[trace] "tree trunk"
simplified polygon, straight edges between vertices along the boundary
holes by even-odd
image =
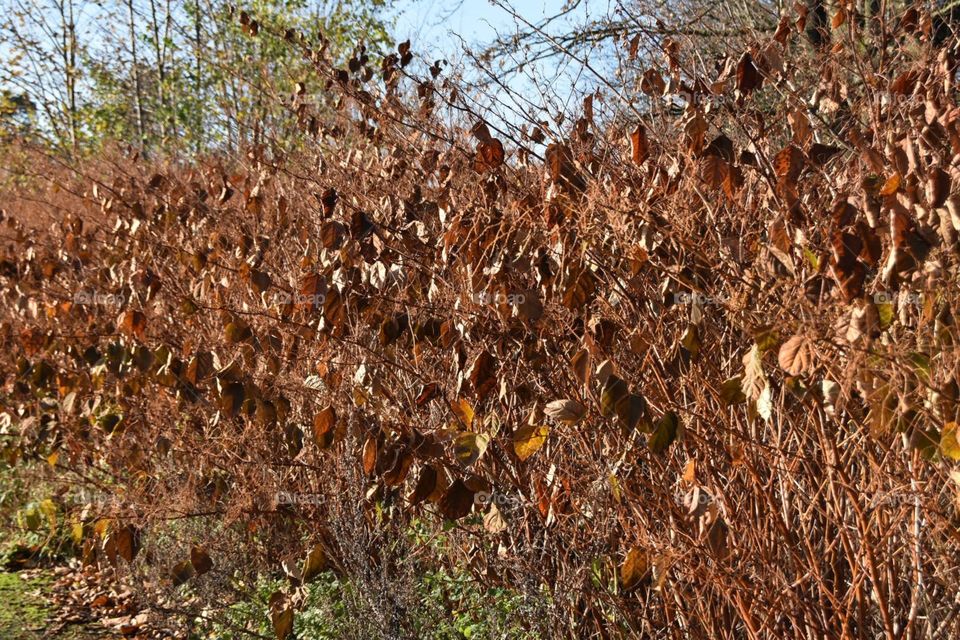
[[[154,50],[156,62],[158,108],[159,113],[157,118],[160,128],[160,133],[161,139],[166,139],[166,99],[165,92],[166,74],[163,48],[161,44],[160,27],[157,14],[156,0],[150,0],[151,18]]]
[[[142,89],[137,51],[135,23],[135,16],[133,4],[133,0],[127,0],[128,11],[129,15],[129,30],[132,58],[132,70],[134,85],[134,95],[136,122],[138,139],[142,148],[146,143],[144,123]]]
[[[71,149],[75,155],[78,149],[78,118],[76,96],[76,37],[74,19],[73,0],[66,0],[58,3],[58,7],[61,23],[62,45],[62,58],[64,70],[65,108]]]
[[[203,91],[201,57],[202,45],[201,11],[200,0],[195,0],[195,63],[195,88],[197,99],[197,128],[194,133],[195,143],[195,151],[199,152],[203,146],[204,120],[205,107],[202,97]]]

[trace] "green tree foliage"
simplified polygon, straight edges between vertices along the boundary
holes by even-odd
[[[290,144],[296,121],[288,100],[307,73],[308,61],[282,38],[290,28],[307,35],[332,60],[345,59],[359,46],[374,56],[389,45],[387,12],[393,0],[257,0],[239,5],[223,0],[115,0],[74,6],[71,0],[10,0],[10,15],[0,26],[0,56],[4,57],[0,81],[40,106],[39,128],[51,145],[68,150],[95,149],[110,141],[120,141],[155,152],[233,150],[252,144]],[[258,39],[246,37],[249,28],[237,19],[240,13],[257,15]],[[299,88],[313,98],[321,88],[304,86]]]
[[[30,129],[36,107],[27,95],[3,89],[0,93],[0,135],[5,136],[13,134],[22,134]]]

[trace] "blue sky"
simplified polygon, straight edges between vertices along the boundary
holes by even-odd
[[[397,17],[393,31],[396,41],[410,39],[413,50],[427,59],[446,59],[457,68],[462,60],[462,50],[464,43],[478,53],[499,34],[508,35],[520,29],[527,30],[526,25],[517,23],[510,13],[488,0],[397,0]],[[544,118],[548,112],[541,109],[547,105],[549,113],[567,113],[578,108],[579,101],[571,88],[588,89],[595,84],[595,79],[577,62],[559,56],[531,65],[526,65],[523,72],[499,77],[520,96],[520,101],[501,92],[491,91],[481,100],[498,114],[488,112],[488,117],[513,121],[519,113],[530,113],[531,104],[524,101],[528,97],[538,108],[536,118]],[[577,26],[606,14],[617,5],[616,0],[505,0],[525,20],[536,25],[561,13],[565,5],[576,4],[575,10],[549,26],[548,31],[556,35],[576,30]],[[525,57],[523,52],[517,52],[512,59],[498,60],[510,69]],[[502,68],[496,62],[491,68],[496,72]]]
[[[459,41],[451,33],[459,34],[470,44],[478,45],[491,42],[497,32],[508,33],[514,29],[514,20],[508,13],[486,0],[419,0],[401,2],[395,32],[398,40],[410,39],[415,50],[434,50],[449,57],[456,57],[455,52],[460,48]],[[511,4],[517,12],[533,24],[560,12],[565,0],[511,0]]]

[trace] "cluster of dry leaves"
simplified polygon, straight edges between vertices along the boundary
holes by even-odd
[[[293,588],[327,568],[354,579],[452,563],[468,569],[481,584],[505,586],[538,602],[545,614],[525,623],[546,637],[948,637],[958,630],[958,339],[955,317],[960,199],[960,110],[956,105],[957,46],[933,47],[926,13],[915,11],[881,22],[834,18],[834,47],[812,50],[801,36],[804,18],[783,17],[777,30],[718,60],[701,60],[694,35],[662,42],[663,60],[637,62],[636,82],[589,95],[572,126],[538,120],[522,127],[481,121],[463,87],[416,60],[407,43],[375,69],[362,50],[340,69],[297,33],[277,34],[312,60],[329,101],[323,108],[293,96],[290,104],[309,144],[295,152],[265,143],[238,159],[184,166],[119,156],[50,175],[55,186],[8,196],[0,273],[2,286],[3,402],[7,462],[44,458],[64,477],[117,499],[73,510],[85,561],[131,566],[201,590],[243,570],[284,570]],[[417,523],[438,532],[446,520],[450,546],[441,554],[425,543],[398,557],[385,549]],[[275,594],[274,624],[281,640],[291,632],[297,600],[294,591]],[[393,609],[383,636],[405,636],[403,608],[386,590],[375,606]],[[160,530],[178,541],[155,553],[140,553]],[[270,37],[270,26],[247,19],[251,37]]]
[[[186,632],[176,619],[165,612],[144,610],[139,599],[129,585],[124,585],[111,568],[98,569],[91,565],[81,568],[77,562],[74,566],[60,566],[53,569],[54,581],[37,596],[48,600],[53,609],[53,615],[45,622],[44,637],[57,637],[62,634],[97,637],[110,633],[116,636],[135,637],[144,639],[176,637]],[[21,573],[24,579],[35,577],[49,577],[51,569],[29,569]],[[180,601],[166,601],[164,593],[154,592],[154,600],[173,608],[180,608]]]

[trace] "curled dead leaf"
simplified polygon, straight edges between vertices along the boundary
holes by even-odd
[[[203,575],[208,572],[213,568],[213,561],[207,552],[203,547],[195,545],[191,548],[190,557],[190,562],[198,576]]]
[[[586,415],[586,407],[578,401],[570,399],[560,399],[548,403],[543,412],[548,416],[559,422],[570,425],[577,423]]]
[[[781,345],[778,355],[778,361],[780,366],[792,376],[796,376],[810,371],[813,358],[813,349],[807,337],[803,335],[795,335]]]

